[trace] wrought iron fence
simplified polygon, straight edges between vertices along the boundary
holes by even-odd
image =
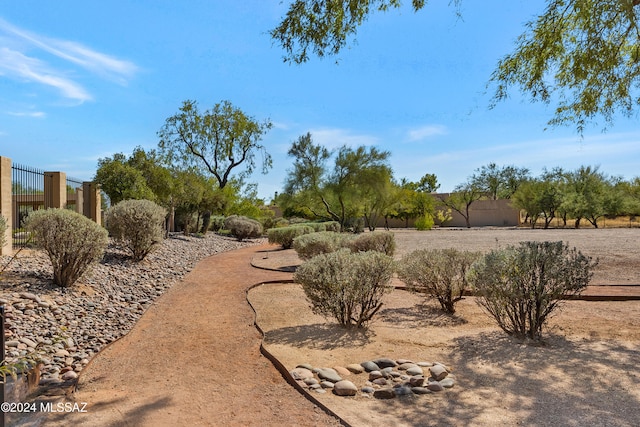
[[[81,213],[83,208],[82,203],[82,195],[83,181],[74,178],[68,177],[66,178],[67,198],[67,203],[66,208]]]
[[[13,163],[12,168],[12,194],[13,222],[12,226],[13,234],[13,246],[23,246],[28,243],[29,237],[23,228],[26,217],[32,212],[36,210],[42,209],[47,205],[51,206],[54,200],[46,200],[45,197],[51,198],[51,195],[45,195],[44,189],[46,184],[46,180],[52,180],[54,176],[38,169]]]

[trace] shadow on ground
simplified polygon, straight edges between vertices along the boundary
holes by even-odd
[[[344,348],[359,347],[368,344],[374,336],[373,332],[369,330],[361,330],[344,328],[336,324],[311,324],[298,326],[286,327],[267,332],[264,340],[265,344],[274,343],[293,346],[300,348],[306,347],[316,349],[328,350],[336,348]]]

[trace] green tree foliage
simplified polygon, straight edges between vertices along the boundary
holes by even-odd
[[[491,200],[504,199],[509,199],[518,188],[520,184],[529,178],[529,170],[526,168],[520,168],[513,166],[506,166],[500,167],[494,163],[483,166],[475,171],[471,178],[473,185],[485,193]]]
[[[388,162],[389,152],[370,147],[361,146],[354,149],[346,146],[341,147],[334,153],[313,143],[311,134],[307,133],[293,143],[288,153],[294,159],[293,168],[289,171],[284,190],[278,201],[286,212],[298,214],[309,218],[339,221],[342,228],[346,229],[350,220],[368,215],[371,225],[374,218],[380,216],[389,200],[388,194],[392,173]],[[328,161],[333,158],[334,164],[332,168],[327,165]]]
[[[544,217],[544,228],[547,229],[561,207],[563,199],[563,187],[562,174],[552,171],[553,172],[544,171],[540,177],[528,180],[523,182],[514,193],[511,198],[511,202],[514,207],[524,210],[531,223],[531,227],[535,228],[538,218]]]
[[[437,177],[433,174],[426,174],[417,182],[412,182],[403,177],[399,183],[394,183],[394,187],[392,201],[387,208],[385,212],[386,216],[404,220],[407,227],[410,219],[418,218],[417,224],[422,229],[429,229],[434,225],[436,216],[436,199],[430,194],[434,192],[441,186],[437,182]]]
[[[550,121],[550,125],[575,124],[579,132],[599,115],[611,124],[617,111],[632,117],[637,110],[639,100],[636,89],[640,83],[640,57],[639,0],[547,0],[547,8],[536,19],[526,24],[526,30],[519,38],[514,52],[501,59],[490,80],[497,85],[495,96],[496,102],[507,98],[509,88],[514,85],[534,101],[557,104],[554,117]]]
[[[214,176],[220,189],[225,187],[239,168],[245,168],[235,177],[240,179],[245,178],[252,173],[256,165],[255,158],[258,153],[262,156],[262,172],[266,173],[272,164],[271,157],[260,142],[261,138],[272,126],[271,121],[258,122],[228,101],[223,101],[212,108],[201,113],[195,101],[186,100],[178,113],[168,118],[158,134],[160,139],[159,146],[162,153],[171,163],[181,163],[186,167],[193,166]]]
[[[609,180],[603,173],[599,172],[598,167],[582,166],[575,171],[566,174],[565,194],[564,194],[562,206],[568,212],[569,216],[575,219],[575,227],[579,229],[581,220],[585,219],[596,228],[598,228],[598,220],[608,213],[614,214],[621,208],[621,199],[619,199],[619,194],[613,191],[613,186]]]
[[[316,256],[304,263],[297,269],[294,279],[301,285],[315,312],[325,316],[335,318],[342,326],[360,328],[364,327],[382,307],[382,297],[393,289],[389,284],[394,270],[394,262],[392,258],[377,251],[354,253],[345,248],[335,252]]]
[[[636,113],[640,101],[636,90],[640,83],[640,52],[638,16],[640,0],[545,0],[546,7],[539,15],[526,24],[524,33],[518,38],[513,52],[502,58],[490,78],[490,84],[495,85],[494,103],[507,98],[511,87],[515,87],[532,100],[555,104],[553,118],[549,121],[549,125],[574,124],[580,133],[586,125],[600,115],[611,124],[617,111],[632,117]],[[270,32],[271,38],[285,50],[285,61],[300,63],[308,61],[311,54],[321,57],[339,53],[356,33],[359,26],[373,13],[401,7],[401,0],[292,0],[288,10],[279,25]],[[423,9],[427,0],[411,0],[413,11]],[[451,0],[456,6],[461,0]]]
[[[522,339],[527,338],[539,340],[545,323],[564,298],[579,294],[588,284],[598,263],[575,249],[569,250],[568,246],[560,242],[521,242],[521,246],[492,251],[472,267],[469,278],[479,295],[478,303],[491,315],[505,332]]]
[[[286,50],[285,61],[291,61],[295,63],[302,63],[309,60],[309,51],[320,57],[337,54],[348,44],[348,38],[356,34],[358,28],[374,10],[384,11],[390,8],[398,8],[401,4],[401,0],[343,0],[337,1],[315,0],[293,0],[286,15],[280,24],[270,32],[272,38]],[[424,6],[426,0],[412,0],[413,9],[417,11]]]
[[[34,235],[34,240],[47,254],[52,264],[53,270],[53,280],[56,285],[66,287],[73,285],[89,267],[93,263],[98,261],[103,255],[108,242],[108,235],[105,229],[81,214],[65,209],[48,209],[31,212],[25,223],[25,229]]]
[[[164,235],[164,225],[167,212],[164,208],[149,200],[125,200],[109,208],[105,213],[105,219],[106,227],[113,238],[131,254],[133,260],[137,262],[141,261],[162,242]]]
[[[111,204],[116,204],[124,200],[131,199],[156,199],[155,195],[149,186],[141,170],[137,169],[129,163],[125,155],[121,153],[117,153],[110,157],[102,158],[98,160],[98,166],[94,180],[101,188],[110,199]]]

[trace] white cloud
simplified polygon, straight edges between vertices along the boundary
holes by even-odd
[[[39,111],[21,112],[17,112],[11,111],[6,114],[17,117],[25,117],[42,118],[46,117],[46,113],[44,112]]]
[[[56,88],[67,98],[73,99],[82,102],[92,99],[91,95],[80,85],[50,69],[47,64],[36,58],[31,58],[19,52],[4,47],[0,49],[0,70],[4,70],[3,75],[5,75],[29,82],[35,82]]]
[[[446,127],[442,125],[427,125],[421,127],[409,130],[407,133],[408,140],[412,142],[416,141],[420,141],[431,137],[440,135],[444,135],[448,133]]]
[[[134,63],[102,53],[76,42],[44,37],[19,28],[0,18],[0,32],[6,35],[0,38],[5,46],[0,49],[0,75],[26,82],[35,82],[58,89],[64,97],[83,102],[93,98],[86,89],[71,79],[69,72],[55,69],[38,54],[45,52],[70,63],[83,68],[103,78],[125,85],[137,72],[138,68]],[[26,53],[26,46],[36,47],[36,52]]]
[[[326,128],[322,129],[314,129],[310,130],[311,135],[314,143],[319,144],[329,149],[339,148],[344,145],[351,147],[360,146],[364,145],[365,146],[375,145],[379,143],[378,138],[370,135],[366,135],[352,134],[351,131],[345,129],[331,128]]]

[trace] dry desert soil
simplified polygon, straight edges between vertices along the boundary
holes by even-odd
[[[50,414],[31,425],[142,426],[182,425],[207,426],[327,425],[378,426],[505,426],[524,425],[547,426],[640,426],[640,300],[614,301],[566,301],[549,323],[542,343],[521,342],[504,334],[470,297],[458,303],[456,315],[443,314],[436,303],[399,288],[387,295],[382,309],[366,331],[345,330],[328,319],[313,314],[300,286],[291,282],[291,267],[301,263],[293,251],[265,245],[219,254],[200,262],[184,281],[157,300],[129,334],[97,355],[82,373],[77,391],[69,397],[71,402],[88,402],[87,414]],[[527,240],[563,240],[601,261],[587,294],[594,295],[640,295],[640,229],[533,230],[484,228],[480,229],[438,229],[427,232],[396,230],[397,258],[416,248],[454,248],[485,251]],[[389,400],[373,399],[360,392],[355,398],[309,392],[307,397],[289,385],[280,371],[261,353],[261,343],[265,354],[273,355],[287,372],[303,362],[316,367],[343,366],[381,357],[442,362],[450,368],[455,379],[455,387],[433,394],[402,396]],[[168,309],[181,314],[183,322],[169,323],[162,315]],[[365,373],[346,378],[361,386],[366,381]],[[341,419],[326,414],[319,406],[326,406]],[[265,333],[263,339],[255,324]]]

